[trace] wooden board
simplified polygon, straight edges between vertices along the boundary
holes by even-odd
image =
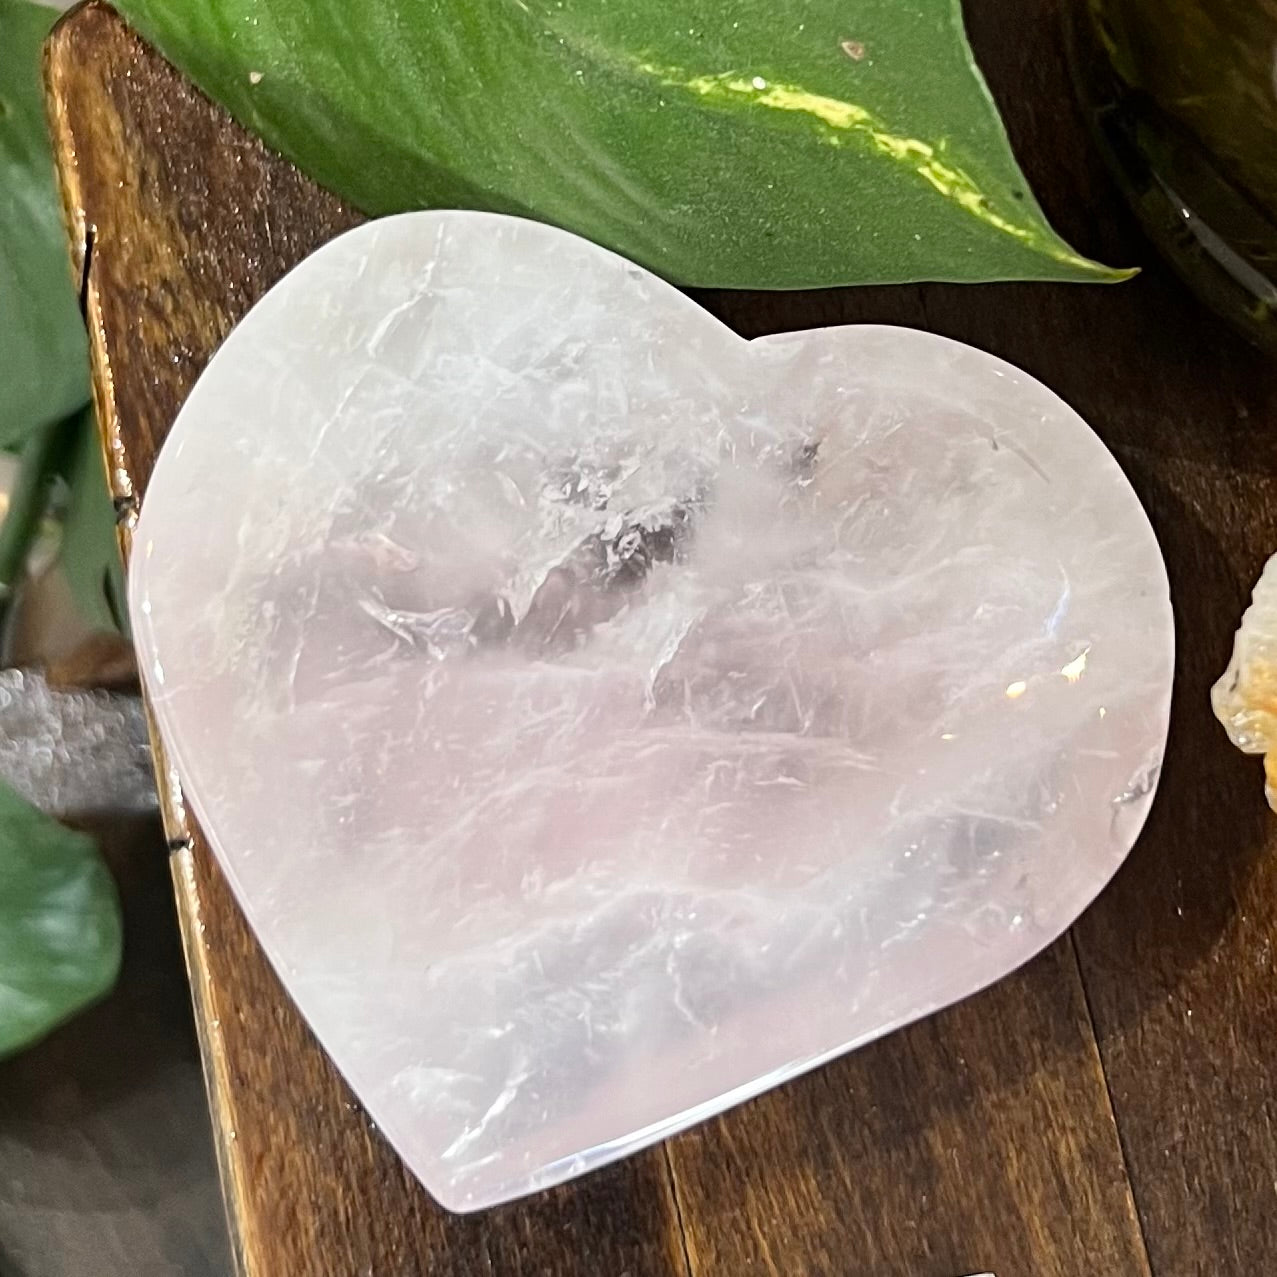
[[[1269,1121],[1277,1096],[1270,941],[1277,885],[1260,852],[1270,839],[1255,769],[1230,755],[1202,700],[1251,577],[1277,536],[1275,404],[1268,371],[1155,268],[1125,287],[927,287],[701,296],[704,303],[746,335],[866,319],[920,325],[974,342],[1027,367],[1074,402],[1116,452],[1149,508],[1169,559],[1182,633],[1176,715],[1162,798],[1128,868],[1070,938],[994,989],[627,1162],[525,1203],[463,1219],[442,1213],[402,1169],[310,1036],[256,946],[176,788],[166,795],[176,881],[236,1248],[249,1274],[714,1274],[760,1273],[946,1277],[989,1269],[1003,1277],[1262,1272],[1277,1253],[1277,1144]],[[86,306],[106,450],[125,540],[156,451],[194,378],[238,317],[289,267],[358,218],[242,132],[96,2],[64,21],[48,49],[50,102],[73,248]],[[1125,263],[1148,255],[1110,195],[1069,102],[1053,0],[978,0],[969,6],[973,34],[1032,181],[1057,223],[1081,247]]]

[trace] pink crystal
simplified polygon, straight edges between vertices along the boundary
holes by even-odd
[[[1147,520],[1114,460],[1079,417],[1036,380],[991,356],[922,331],[854,326],[743,342],[670,286],[585,240],[530,222],[473,213],[421,213],[374,223],[332,242],[284,280],[234,332],[191,396],[157,465],[136,535],[130,598],[150,696],[184,788],[272,962],[335,1062],[416,1174],[445,1206],[470,1210],[544,1187],[623,1155],[997,980],[1057,937],[1126,856],[1152,799],[1167,726],[1173,641],[1166,574]]]

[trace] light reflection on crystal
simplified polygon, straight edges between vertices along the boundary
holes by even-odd
[[[1086,669],[1090,648],[1087,647],[1074,659],[1063,666],[1060,671],[1061,675],[1070,683],[1076,683],[1082,676]]]

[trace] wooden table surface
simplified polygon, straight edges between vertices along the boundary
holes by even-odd
[[[787,294],[717,293],[698,299],[745,335],[854,321],[917,325],[982,346],[1028,369],[1077,407],[1116,454],[1148,509],[1169,563],[1180,649],[1171,737],[1158,799],[1145,833],[1114,882],[1065,939],[997,987],[624,1162],[526,1202],[462,1218],[441,1211],[402,1167],[311,1037],[259,950],[174,785],[165,794],[177,887],[237,1259],[253,1277],[451,1274],[734,1277],[738,1274],[941,1277],[991,1270],[999,1277],[1248,1277],[1277,1271],[1277,862],[1257,764],[1233,754],[1208,712],[1208,687],[1226,662],[1233,627],[1266,554],[1277,547],[1277,388],[1272,369],[1193,303],[1140,239],[1089,145],[1065,80],[1059,0],[968,0],[972,36],[1030,178],[1056,225],[1083,251],[1149,269],[1126,286],[918,286]],[[94,361],[96,393],[125,546],[158,447],[202,367],[239,317],[290,267],[359,217],[245,135],[98,2],[67,19],[51,39],[47,66],[51,112]]]

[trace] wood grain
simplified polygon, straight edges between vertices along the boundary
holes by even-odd
[[[694,1273],[836,1274],[851,1277],[945,1277],[992,1269],[1000,1277],[1078,1277],[1085,1272],[1137,1277],[1148,1272],[1106,1101],[1098,1085],[1099,1063],[1068,939],[998,987],[818,1071],[674,1141],[669,1145]]]
[[[1272,378],[1157,267],[1125,287],[919,287],[794,294],[705,294],[699,299],[746,335],[867,319],[932,327],[1020,362],[1075,403],[1114,450],[1144,498],[1167,553],[1179,613],[1181,656],[1171,749],[1151,827],[1116,884],[1068,939],[994,989],[610,1170],[526,1203],[460,1220],[440,1212],[402,1169],[315,1044],[262,957],[175,788],[167,797],[180,907],[241,1266],[249,1274],[713,1274],[762,1273],[945,1277],[987,1269],[1005,1277],[1262,1272],[1275,1253],[1274,1021],[1271,940],[1277,894],[1255,770],[1230,755],[1203,702],[1249,580],[1277,536]],[[50,99],[68,214],[82,275],[106,449],[125,531],[158,447],[193,380],[234,322],[285,270],[358,217],[246,136],[96,2],[64,21],[49,46]],[[973,36],[1034,185],[1058,225],[1082,247],[1122,263],[1147,257],[1089,151],[1064,78],[1057,0],[978,0],[968,6]]]

